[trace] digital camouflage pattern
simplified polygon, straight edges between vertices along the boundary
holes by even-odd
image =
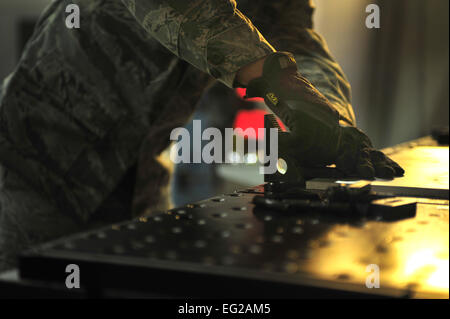
[[[190,1],[170,0],[122,0],[145,30],[173,53],[203,71],[207,72],[227,85],[232,88],[235,73],[243,66],[265,56],[274,51],[272,47],[253,25],[251,21],[238,10],[234,0],[194,0]]]
[[[261,0],[240,0],[237,5],[235,0],[198,0],[194,1],[162,0],[155,1],[141,0],[123,0],[131,12],[145,29],[172,52],[193,65],[220,80],[228,86],[232,87],[236,71],[243,66],[274,51],[272,45],[278,50],[293,52],[300,66],[302,74],[312,82],[335,106],[347,121],[355,124],[355,118],[350,102],[351,96],[349,84],[342,70],[330,54],[325,42],[313,29],[312,17],[314,8],[311,0],[285,0],[281,1]],[[257,29],[262,30],[262,34],[269,40],[270,45]]]
[[[311,0],[286,0],[278,1],[256,0],[241,0],[238,7],[252,20],[254,24],[278,51],[285,51],[293,53],[298,64],[300,73],[312,83],[333,105],[346,120],[345,122],[357,125],[351,102],[351,90],[350,85],[342,69],[330,53],[325,40],[313,29],[313,15],[315,7]]]
[[[271,44],[277,49],[294,52],[302,72],[344,115],[354,119],[350,104],[350,89],[341,69],[331,57],[324,42],[311,28],[312,5],[306,0],[287,1],[250,0],[237,2],[230,0],[168,1],[140,0],[58,0],[51,3],[41,17],[16,69],[3,83],[0,95],[0,265],[13,265],[16,252],[36,243],[113,220],[132,217],[125,208],[117,217],[109,211],[120,204],[116,192],[141,155],[135,194],[145,198],[149,207],[158,205],[168,176],[154,158],[168,146],[170,130],[187,122],[202,91],[211,81],[209,74],[232,87],[235,73],[240,67],[273,51]],[[72,3],[79,4],[81,13],[81,28],[72,30],[65,27],[66,6]],[[247,14],[263,32],[268,42],[241,12]]]

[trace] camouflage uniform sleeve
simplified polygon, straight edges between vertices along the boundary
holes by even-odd
[[[280,51],[288,51],[294,54],[299,67],[299,72],[311,82],[335,107],[339,112],[345,124],[356,125],[355,117],[351,103],[351,87],[342,69],[330,52],[325,40],[313,29],[313,16],[315,8],[312,0],[279,0],[275,1],[265,0],[239,0],[238,7],[247,15],[270,42]]]
[[[235,0],[122,0],[144,29],[174,54],[203,71],[208,73],[228,86],[232,88],[236,72],[243,66],[259,59],[275,51],[248,18],[238,10]]]
[[[300,73],[308,79],[332,104],[339,112],[341,119],[341,124],[356,126],[356,121],[351,101],[351,86],[342,69],[329,52],[326,42],[318,33],[311,29],[299,30],[297,35],[299,39],[304,39],[304,42],[300,42],[293,45],[294,47],[292,51],[299,66]]]

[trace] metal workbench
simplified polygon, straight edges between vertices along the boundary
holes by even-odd
[[[264,193],[264,185],[219,196],[165,212],[161,212],[48,243],[21,256],[19,269],[2,278],[12,287],[25,286],[52,287],[53,291],[68,293],[64,286],[66,276],[65,269],[68,264],[76,264],[80,267],[82,288],[72,296],[121,296],[238,297],[300,298],[305,297],[375,297],[449,298],[449,253],[448,146],[437,146],[430,137],[385,150],[407,170],[405,177],[391,182],[375,181],[372,187],[379,192],[418,199],[415,216],[396,220],[351,216],[304,210],[296,212],[283,213],[255,207],[253,197]],[[366,288],[367,266],[376,264],[380,270],[380,288]],[[308,183],[308,188],[320,191],[336,181],[315,180]]]

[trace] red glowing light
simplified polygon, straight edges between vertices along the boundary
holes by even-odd
[[[244,110],[239,111],[235,118],[233,126],[235,128],[241,128],[244,132],[248,128],[253,128],[255,133],[256,134],[249,134],[248,138],[259,139],[263,139],[264,135],[260,136],[258,133],[258,128],[264,128],[264,115],[269,113],[264,110],[260,110],[251,110],[250,111]],[[284,125],[279,119],[278,122],[284,132],[286,130]]]
[[[244,98],[246,94],[246,88],[236,88],[235,91],[239,98],[244,99]],[[263,102],[265,101],[261,98],[256,97],[258,98],[253,98],[245,99],[246,101],[253,102]]]

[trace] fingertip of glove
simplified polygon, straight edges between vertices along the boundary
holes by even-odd
[[[400,167],[396,168],[398,167],[394,167],[395,173],[395,177],[403,177],[405,173],[405,170],[402,168]]]
[[[405,171],[401,166],[394,162],[393,168],[397,177],[399,177],[404,176],[405,172]]]

